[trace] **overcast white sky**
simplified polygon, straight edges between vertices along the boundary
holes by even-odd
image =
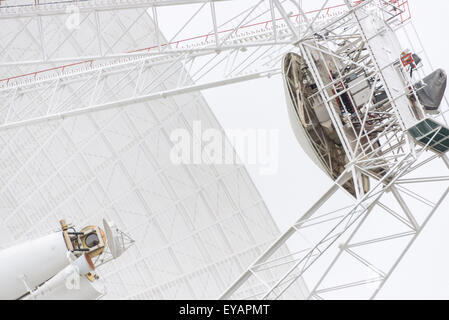
[[[301,213],[308,209],[330,185],[330,180],[308,158],[297,143],[289,124],[281,76],[255,81],[205,91],[204,95],[225,129],[245,128],[280,129],[280,169],[277,175],[263,176],[259,174],[259,167],[248,166],[249,171],[279,227],[282,232],[300,217]],[[378,298],[393,299],[449,299],[449,200],[437,213],[397,269],[384,288]],[[449,29],[449,0],[409,0],[415,25],[434,66],[449,70],[449,42],[447,34]]]

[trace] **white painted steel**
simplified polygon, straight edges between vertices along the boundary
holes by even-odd
[[[84,33],[66,32],[61,8],[29,6],[29,21],[0,13],[0,22],[12,27],[5,37],[4,55],[0,65],[6,77],[1,82],[0,154],[3,160],[0,170],[0,202],[3,206],[0,223],[14,241],[31,239],[54,229],[58,220],[63,218],[78,225],[99,224],[104,217],[113,220],[137,242],[118,260],[98,268],[108,290],[104,298],[167,299],[204,299],[217,297],[227,288],[224,298],[324,298],[327,294],[375,283],[374,298],[449,191],[442,187],[436,199],[428,199],[411,191],[400,183],[446,182],[445,177],[425,175],[422,181],[409,175],[436,159],[423,148],[415,146],[401,130],[413,122],[402,95],[405,85],[394,68],[378,66],[372,69],[392,92],[394,110],[385,112],[388,119],[379,134],[385,153],[381,156],[363,146],[363,136],[348,137],[331,106],[336,99],[321,78],[322,99],[328,104],[334,125],[345,146],[350,163],[344,173],[321,199],[281,236],[245,168],[240,165],[173,165],[169,159],[172,142],[169,135],[177,128],[193,133],[195,120],[202,120],[203,129],[222,129],[199,92],[204,89],[279,73],[284,53],[291,51],[310,52],[302,40],[319,41],[330,35],[325,30],[334,27],[352,31],[363,37],[363,33],[381,38],[384,31],[365,21],[363,11],[376,1],[363,1],[355,10],[350,2],[337,6],[338,14],[325,7],[333,1],[323,1],[321,10],[305,14],[296,1],[253,0],[246,10],[239,7],[235,16],[220,25],[218,6],[227,3],[242,5],[239,1],[197,3],[196,12],[207,9],[211,23],[205,34],[183,38],[179,35],[197,22],[195,11],[188,13],[185,25],[174,32],[173,39],[166,40],[160,31],[163,21],[160,7],[136,1],[115,8],[105,1],[108,10],[96,13],[102,6],[90,1],[81,13]],[[361,241],[354,236],[380,209],[406,227]],[[384,270],[355,250],[368,244],[389,243],[393,239],[407,239],[407,245],[388,255],[370,255],[376,258],[394,256],[396,260]],[[343,283],[325,283],[345,254],[373,272],[375,277],[355,281],[344,279],[346,272],[336,277]],[[396,39],[387,29],[384,40],[394,47],[389,58],[381,50],[378,41],[364,36],[372,50],[371,55],[382,63],[397,54]],[[354,180],[356,191],[349,204],[339,210],[320,211],[327,205],[343,202],[345,193],[340,186],[350,177]],[[314,275],[317,281],[308,292],[303,277],[330,252],[336,256]],[[430,212],[419,220],[404,200],[406,196],[427,205]],[[320,229],[311,235],[314,241],[297,250],[296,245],[304,242],[294,237],[316,227]],[[314,157],[301,130],[295,127],[296,134],[308,154]],[[364,173],[375,182],[367,193],[361,188]],[[54,19],[50,21],[36,13],[41,7]],[[382,168],[383,177],[372,175],[372,168]],[[394,197],[386,206],[383,202],[395,188]],[[288,240],[294,241],[293,251],[288,250]],[[34,66],[51,66],[44,72]],[[305,54],[310,66],[313,59]],[[381,221],[378,225],[393,227]]]
[[[93,300],[98,298],[104,294],[104,292],[99,291],[97,281],[94,283],[88,280],[85,276],[88,272],[92,272],[93,270],[85,255],[82,255],[67,266],[48,281],[28,295],[23,299],[26,300]]]
[[[400,60],[402,51],[407,48],[418,48],[420,43],[410,43],[406,2],[368,1],[359,2],[345,1],[349,12],[324,25],[320,26],[308,21],[310,33],[296,43],[299,48],[293,51],[303,58],[312,81],[305,79],[305,84],[317,85],[316,92],[301,96],[303,100],[319,96],[344,146],[348,162],[343,173],[335,180],[331,189],[307,211],[266,250],[247,269],[221,296],[222,299],[288,299],[294,285],[305,281],[309,287],[308,299],[375,299],[378,294],[449,193],[448,179],[442,173],[448,170],[448,156],[432,153],[428,145],[419,145],[409,137],[405,130],[419,122],[423,114],[411,88],[412,83],[425,74],[422,70],[414,70],[413,76],[404,71]],[[287,91],[287,100],[292,126],[303,149],[318,166],[323,167],[313,151],[291,101],[291,91]],[[344,102],[342,96],[355,90],[369,81],[373,89],[355,97],[348,94]],[[373,93],[384,88],[389,98],[373,102]],[[356,191],[350,195],[343,188],[343,184],[352,177]],[[251,283],[261,283],[260,290],[250,296],[245,288]],[[446,100],[441,107],[443,111],[434,117],[447,123],[445,115],[449,107]],[[278,249],[285,245],[295,249],[283,256]],[[365,188],[362,176],[370,177],[370,188]],[[425,48],[420,47],[419,54],[425,56]],[[268,285],[267,274],[273,276]],[[439,130],[434,130],[431,135],[436,136]],[[428,75],[430,63],[426,61]],[[316,15],[325,14],[323,9]],[[350,118],[343,117],[349,112]],[[352,106],[354,111],[347,111]]]
[[[58,232],[33,240],[4,249],[0,251],[0,299],[18,299],[29,291],[42,284],[59,272],[69,264],[68,253],[66,245],[63,238],[62,232]]]
[[[380,71],[382,79],[386,86],[388,94],[391,100],[395,101],[396,109],[400,116],[404,129],[407,129],[415,125],[418,119],[414,115],[410,107],[410,102],[405,94],[405,90],[409,84],[402,72],[402,65],[399,63],[401,54],[406,48],[401,48],[401,43],[395,33],[385,21],[386,18],[363,10],[356,10],[355,15],[366,39],[368,39],[368,46],[372,53],[372,56]],[[398,61],[396,65],[393,64],[394,61]]]
[[[193,125],[200,120],[203,130],[212,129],[225,133],[198,90],[219,85],[257,78],[276,65],[277,61],[260,68],[256,67],[263,61],[250,59],[262,41],[267,47],[266,55],[272,55],[286,43],[280,40],[291,33],[278,37],[279,43],[273,43],[271,28],[264,28],[254,35],[220,33],[218,42],[198,45],[201,39],[178,50],[174,46],[165,53],[160,45],[166,42],[157,24],[144,8],[133,8],[131,3],[129,8],[121,7],[102,14],[100,22],[110,22],[111,29],[99,31],[86,20],[86,34],[106,45],[108,54],[127,56],[125,52],[148,46],[157,46],[152,55],[110,61],[93,41],[89,57],[106,57],[103,61],[53,69],[50,71],[3,81],[4,89],[16,97],[9,100],[15,106],[4,120],[30,119],[1,131],[0,140],[3,165],[0,170],[0,199],[4,205],[0,215],[0,222],[16,241],[34,238],[57,227],[60,218],[76,225],[101,225],[103,218],[115,221],[118,227],[135,240],[135,244],[118,259],[107,263],[97,269],[108,291],[103,298],[140,299],[209,299],[217,297],[279,233],[264,202],[244,167],[239,164],[196,164],[174,165],[170,160],[170,151],[174,144],[169,138],[173,130],[182,129],[193,134]],[[57,67],[57,60],[81,61],[86,44],[78,33],[65,33],[65,29],[55,30],[63,33],[57,41],[42,46],[33,41],[33,50],[21,51],[24,55],[15,60],[13,51],[24,43],[12,36],[4,66],[8,77],[32,70],[33,66],[48,63]],[[209,73],[196,61],[226,57],[220,65],[229,67],[224,78],[220,75],[215,83],[203,75]],[[253,15],[246,17],[239,16],[222,28],[238,28],[255,20],[263,10],[263,6],[256,7]],[[21,36],[36,39],[38,20],[30,17],[31,36],[27,31]],[[42,60],[42,51],[62,45],[47,62]],[[22,21],[17,18],[14,31],[20,33]],[[88,108],[100,104],[104,106],[112,104],[114,108]],[[223,46],[223,54],[216,53],[217,44]],[[304,296],[302,288],[298,286],[298,296]],[[95,5],[84,12],[94,13]],[[252,44],[245,46],[244,39],[250,40]],[[35,121],[38,115],[49,116]],[[133,22],[143,27],[133,28]],[[200,67],[195,71],[189,64]],[[21,160],[17,161],[19,151]]]

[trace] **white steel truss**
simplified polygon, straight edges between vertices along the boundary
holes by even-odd
[[[2,49],[5,54],[0,66],[21,65],[27,64],[38,65],[60,63],[64,61],[82,61],[94,59],[107,59],[128,56],[139,56],[168,51],[180,53],[194,49],[225,50],[229,47],[235,47],[236,42],[250,44],[247,39],[242,39],[237,34],[239,30],[246,35],[251,34],[253,45],[257,44],[274,43],[274,37],[266,37],[267,30],[271,29],[268,22],[263,20],[267,14],[264,1],[259,2],[246,10],[235,17],[223,17],[218,14],[215,1],[102,1],[91,0],[73,2],[74,12],[67,12],[68,2],[12,7],[0,7],[0,25],[2,25],[4,43]],[[173,23],[173,15],[158,13],[161,4],[173,6],[191,4],[184,16],[182,11],[176,16],[182,23],[168,42],[164,42],[149,30],[157,30],[164,24]],[[203,24],[201,29],[196,28],[194,32],[200,32],[192,37],[192,27],[199,23]],[[295,31],[290,18],[286,20],[291,32]],[[284,9],[279,4],[276,9],[286,18]],[[210,21],[210,25],[204,25],[204,20]],[[256,20],[261,23],[252,25],[252,21]],[[277,33],[284,32],[278,27]],[[183,38],[184,33],[189,38]]]
[[[413,85],[419,82],[425,72],[417,69],[415,75],[400,70],[399,55],[390,54],[388,62],[376,52],[373,40],[384,35],[387,29],[403,35],[401,44],[402,48],[414,48],[408,33],[410,26],[400,18],[404,11],[382,0],[374,9],[369,7],[375,1],[366,1],[354,6],[346,0],[349,11],[346,17],[317,29],[313,37],[305,37],[298,42],[298,58],[293,57],[285,67],[288,88],[293,95],[299,84],[294,81],[297,72],[306,68],[318,87],[314,95],[295,98],[296,108],[299,108],[298,99],[306,99],[326,106],[348,160],[344,170],[331,187],[298,221],[277,239],[220,298],[225,299],[287,299],[292,285],[299,280],[306,282],[310,290],[307,299],[374,299],[435,212],[446,198],[449,192],[449,160],[444,154],[429,152],[435,138],[443,129],[437,128],[428,133],[429,143],[419,145],[407,132],[410,126],[404,116],[403,103],[411,106],[413,101],[420,105]],[[369,82],[372,88],[363,103],[345,100],[353,97],[344,95]],[[333,167],[326,141],[317,142],[324,163]],[[404,84],[399,87],[393,81],[395,71],[407,74]],[[386,93],[385,101],[372,102],[373,94],[382,87]],[[293,253],[281,257],[277,251],[280,245],[293,249]],[[362,27],[370,19],[378,24],[375,32]],[[448,106],[446,102],[437,118],[444,123]],[[338,108],[344,109],[343,114],[352,114],[352,118],[341,119],[337,112]],[[389,42],[377,43],[389,51]],[[259,284],[259,293],[249,290]],[[415,53],[426,56],[422,48]],[[346,86],[347,78],[356,79]],[[416,123],[424,116],[417,113]],[[371,186],[365,186],[368,176]]]
[[[285,299],[291,296],[289,292],[291,286],[300,279],[305,280],[310,290],[307,299],[372,299],[377,297],[378,293],[449,193],[449,176],[436,176],[423,178],[407,178],[408,175],[414,176],[415,170],[436,159],[436,156],[418,161],[410,155],[401,161],[391,174],[384,177],[391,182],[382,181],[361,199],[353,201],[344,194],[342,186],[351,174],[345,173],[318,202],[272,244],[220,298],[225,299]],[[283,256],[279,255],[278,247],[287,245],[292,249],[292,253]],[[446,167],[432,165],[437,168],[447,171],[448,158],[443,158]],[[259,291],[255,294],[247,289],[253,287],[259,284]],[[424,195],[421,190],[424,183],[431,191]],[[414,189],[414,184],[420,184],[420,188]],[[274,281],[272,273],[278,273]],[[270,273],[270,279],[265,278]]]
[[[37,237],[54,229],[59,219],[66,219],[77,225],[99,223],[105,217],[114,221],[136,241],[122,259],[104,264],[99,268],[108,290],[104,298],[173,299],[206,299],[216,297],[274,238],[278,231],[264,203],[243,166],[239,165],[174,165],[170,160],[170,151],[174,147],[169,134],[174,130],[184,129],[193,134],[194,121],[200,121],[204,129],[222,129],[199,92],[187,88],[202,83],[194,83],[181,56],[166,55],[167,57],[140,56],[106,63],[99,62],[77,70],[67,66],[36,74],[8,78],[3,89],[6,95],[13,94],[1,133],[0,196],[1,200],[0,229],[11,238],[4,245]],[[165,41],[155,24],[149,23],[149,39]],[[305,295],[304,287],[298,286],[295,297]],[[15,67],[21,69],[28,67],[25,61]],[[14,45],[9,45],[4,51],[14,52]],[[137,39],[131,37],[134,48],[138,45]],[[143,95],[163,93],[149,98]],[[167,94],[174,89],[176,94]]]
[[[136,1],[145,5],[135,8],[132,1],[122,5],[111,5],[103,8],[99,0],[75,2],[77,20],[72,23],[70,19],[74,13],[68,13],[60,9],[51,11],[54,5],[65,9],[69,4],[42,4],[38,6],[20,7],[13,10],[30,10],[30,15],[11,16],[8,8],[0,8],[0,26],[4,23],[3,33],[4,43],[1,48],[4,54],[0,66],[4,74],[12,75],[1,81],[1,85],[9,84],[10,80],[28,80],[32,77],[46,77],[55,72],[62,73],[69,70],[88,68],[99,61],[130,57],[178,55],[196,56],[200,53],[214,55],[225,52],[230,55],[253,48],[257,48],[254,58],[263,51],[275,45],[279,46],[289,44],[299,37],[301,31],[312,31],[307,29],[302,30],[304,23],[310,19],[317,23],[341,14],[345,7],[341,5],[328,8],[326,15],[317,15],[315,11],[303,12],[297,1],[289,0],[252,0],[247,2],[248,7],[243,9],[234,1],[200,1],[196,4],[187,5],[174,1],[166,11],[158,13],[159,7],[151,6],[151,1]],[[165,42],[153,31],[168,26],[174,28]],[[16,66],[30,77],[16,77],[21,73],[11,65]],[[172,11],[176,8],[176,20],[174,24]],[[48,10],[45,14],[38,11],[44,9]],[[60,64],[65,61],[72,64]],[[211,21],[205,25],[204,21]],[[79,3],[83,6],[78,8]]]
[[[225,26],[232,22],[233,29],[220,31],[214,21],[213,29],[218,32],[188,39],[185,45],[176,40],[166,41],[161,37],[157,37],[161,43],[170,43],[170,46],[156,45],[150,54],[135,53],[114,61],[103,63],[99,60],[88,60],[19,75],[16,74],[0,81],[0,94],[2,98],[2,113],[0,128],[4,128],[58,118],[81,113],[124,105],[134,101],[150,100],[263,77],[268,77],[280,73],[280,62],[285,53],[289,51],[301,31],[309,34],[313,32],[304,21],[309,20],[303,11],[288,18],[283,13],[279,19],[274,12],[275,8],[285,13],[287,8],[283,9],[279,2],[273,1],[271,10],[264,9],[265,1],[258,1],[243,18],[239,15],[229,20]],[[319,12],[310,12],[312,21],[325,23],[333,9],[326,8],[327,15],[323,18]],[[195,19],[190,19],[175,34],[180,34]],[[105,91],[104,83],[115,82],[111,90]],[[156,24],[145,30],[154,36]],[[168,79],[172,79],[170,87],[160,85]],[[70,102],[75,96],[82,102],[74,105]],[[20,69],[25,67],[26,59],[20,58]],[[130,40],[131,46],[139,46],[138,40]],[[77,53],[86,51],[77,45]],[[70,42],[76,43],[76,39],[70,38]],[[70,57],[71,61],[81,59]],[[69,96],[64,95],[67,91],[71,92]],[[153,73],[157,67],[161,71]],[[341,11],[341,5],[336,8]],[[264,20],[268,13],[268,20]],[[146,14],[147,19],[152,19]]]

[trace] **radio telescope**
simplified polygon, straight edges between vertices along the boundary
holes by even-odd
[[[298,0],[247,0],[243,9],[241,0],[95,0],[75,1],[9,0],[0,2],[0,28],[3,40],[0,67],[0,140],[1,144],[0,231],[0,265],[14,277],[2,298],[64,298],[205,299],[277,299],[374,298],[447,195],[449,178],[441,172],[448,170],[449,128],[445,117],[449,107],[444,96],[446,72],[432,68],[410,18],[408,1],[322,1],[317,8]],[[223,130],[201,94],[202,90],[280,74],[283,78],[292,127],[303,150],[334,182],[331,188],[281,236],[257,190],[243,165],[174,165],[170,160],[170,132],[181,127],[191,132],[193,121],[200,120],[205,127]],[[53,256],[52,269],[32,273],[27,263]],[[68,275],[75,272],[83,279],[76,295],[64,289]],[[22,260],[10,259],[20,250]],[[104,288],[97,287],[98,275]],[[52,246],[58,250],[47,255]]]

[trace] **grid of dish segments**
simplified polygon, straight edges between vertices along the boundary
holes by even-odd
[[[185,129],[192,133],[193,121],[200,121],[204,130],[211,128],[223,131],[200,93],[196,92],[98,111],[93,111],[57,120],[45,121],[2,130],[0,134],[0,215],[2,230],[8,234],[13,242],[31,239],[58,229],[58,220],[63,219],[79,227],[87,225],[100,225],[103,218],[112,220],[135,240],[136,244],[117,260],[102,266],[99,271],[106,284],[107,292],[105,298],[186,299],[217,298],[278,235],[278,231],[270,214],[244,167],[240,165],[174,165],[168,157],[173,146],[169,133],[176,129]],[[39,113],[45,107],[52,92],[31,82],[25,88],[15,107],[23,112]],[[56,96],[59,103],[72,105],[70,109],[79,109],[92,90],[89,82],[81,82],[59,88]],[[114,87],[114,80],[108,79],[102,86],[108,101],[118,100],[130,86]],[[166,78],[164,86],[170,88],[178,80],[177,73]],[[303,287],[298,286],[296,298],[303,296]],[[154,67],[154,75],[164,71],[163,67]],[[259,289],[250,285],[249,292]],[[147,36],[156,34],[147,29]]]
[[[86,114],[70,118],[3,131],[1,135],[1,180],[0,201],[3,224],[15,240],[32,239],[57,228],[59,219],[65,219],[80,227],[92,224],[100,224],[103,217],[113,220],[135,240],[136,244],[123,257],[101,268],[111,297],[166,298],[212,298],[217,296],[261,251],[279,232],[244,167],[237,165],[173,165],[168,156],[173,145],[168,136],[171,130],[181,128],[191,129],[192,121],[200,120],[205,128],[220,128],[199,93]],[[173,289],[168,285],[174,281]]]

